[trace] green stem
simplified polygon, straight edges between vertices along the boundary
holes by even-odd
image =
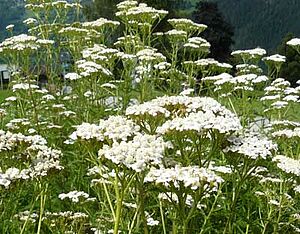
[[[143,184],[144,178],[141,178],[141,180],[139,184],[139,189],[138,193],[139,193],[140,212],[139,212],[143,223],[144,233],[147,234],[149,233],[148,229],[147,220],[145,214],[145,192],[143,186],[145,185]]]
[[[278,214],[277,221],[274,228],[274,233],[278,233],[278,229],[281,216],[282,208],[283,193],[282,188],[283,190],[283,182],[280,182],[280,194],[279,209]]]
[[[160,205],[160,211],[161,217],[163,228],[163,234],[167,234],[165,225],[164,214],[161,200],[159,203]]]
[[[46,185],[44,190],[42,190],[40,200],[40,209],[39,220],[37,234],[40,234],[41,232],[41,228],[43,215],[46,201],[46,195],[47,197],[46,193],[48,186],[48,184]]]
[[[117,199],[117,202],[116,215],[114,227],[114,234],[118,234],[119,230],[119,226],[121,217],[122,209],[123,198],[123,194],[122,191],[120,195]]]
[[[204,222],[201,228],[201,230],[199,234],[200,234],[204,233],[205,229],[206,226],[209,219],[212,214],[217,203],[218,199],[219,196],[222,192],[221,188],[220,188],[217,195],[216,194],[214,202],[207,216],[205,216]]]

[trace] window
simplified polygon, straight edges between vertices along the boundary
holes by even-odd
[[[9,71],[6,70],[1,72],[2,74],[1,73],[2,77],[1,78],[6,81],[7,81],[11,78],[10,77]]]

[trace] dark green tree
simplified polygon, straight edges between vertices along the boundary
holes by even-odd
[[[85,4],[83,10],[84,14],[88,20],[94,20],[103,17],[109,19],[114,19],[115,17],[114,15],[117,9],[116,6],[122,0],[93,0],[92,2],[90,1]]]
[[[231,51],[231,47],[234,43],[233,39],[234,31],[232,25],[225,20],[222,14],[219,10],[217,3],[204,1],[200,0],[197,4],[192,16],[194,21],[200,23],[206,24],[209,27],[200,35],[204,38],[211,43],[211,49],[210,56],[220,61],[227,61],[230,56]]]
[[[300,56],[298,52],[294,49],[286,44],[287,42],[288,41],[295,37],[292,33],[288,33],[283,39],[281,43],[278,47],[277,49],[277,53],[286,56],[286,63],[283,64],[280,71],[279,76],[284,78],[290,82],[292,86],[295,86],[298,79],[299,81],[300,77],[299,79],[300,69]]]

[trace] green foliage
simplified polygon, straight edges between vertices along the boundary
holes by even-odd
[[[294,86],[295,86],[298,79],[299,79],[300,69],[300,57],[299,53],[289,46],[286,45],[287,42],[293,38],[295,37],[292,33],[288,33],[283,39],[281,43],[278,47],[277,52],[282,55],[286,56],[286,63],[283,64],[280,71],[280,77],[284,77]]]
[[[33,4],[28,7],[37,18],[29,25],[31,29],[27,35],[12,36],[0,44],[0,54],[7,58],[9,65],[13,69],[11,86],[12,92],[2,93],[0,113],[0,233],[39,234],[95,233],[162,234],[249,233],[295,233],[300,227],[300,127],[299,110],[300,86],[293,89],[287,81],[277,77],[278,73],[270,72],[265,76],[259,66],[267,51],[260,49],[237,51],[234,55],[239,65],[235,67],[237,76],[232,76],[234,66],[207,58],[209,45],[205,39],[198,37],[207,27],[187,19],[173,19],[168,21],[173,29],[166,32],[154,33],[155,25],[167,16],[167,11],[139,5],[134,1],[124,1],[118,8],[116,15],[119,21],[103,19],[89,22],[79,22],[81,4],[62,1],[26,0]],[[42,71],[48,76],[48,83],[39,88],[36,73]],[[269,70],[280,66],[276,60],[265,60]],[[62,57],[70,57],[68,72],[61,66]],[[163,41],[162,45],[169,45],[170,50],[156,47],[158,41]],[[122,36],[116,39],[110,36],[121,28]],[[75,22],[69,23],[69,14],[75,15]],[[196,79],[201,73],[202,79],[197,84]],[[300,52],[300,42],[294,48]]]
[[[120,1],[121,0],[97,0],[93,1],[89,1],[88,3],[84,4],[84,8],[83,11],[88,20],[94,20],[99,18],[102,17],[106,18],[111,19],[115,18],[115,13],[117,9],[116,6]]]
[[[226,61],[230,56],[231,48],[234,43],[233,38],[234,35],[233,28],[228,22],[226,22],[223,16],[219,10],[217,3],[212,3],[200,0],[197,4],[194,12],[193,13],[193,18],[195,22],[202,23],[209,27],[204,31],[202,35],[205,39],[211,43],[210,53],[210,57],[212,57],[220,61]]]

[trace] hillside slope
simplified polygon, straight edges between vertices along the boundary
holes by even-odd
[[[23,32],[25,30],[22,22],[25,16],[24,3],[19,0],[0,0],[0,41],[1,41],[8,35],[5,29],[7,25],[12,24],[16,25],[15,26],[15,31],[19,33]]]
[[[210,0],[219,3],[219,8],[222,12],[227,20],[235,27],[235,48],[238,49],[260,46],[270,51],[274,50],[288,32],[291,32],[297,36],[300,36],[300,0],[224,0]]]
[[[214,1],[218,3],[220,9],[225,17],[235,28],[235,49],[249,48],[259,46],[271,51],[275,49],[285,35],[289,32],[291,32],[297,36],[300,36],[300,0],[206,0],[209,1]],[[24,2],[20,0],[0,0],[0,41],[2,41],[7,35],[5,28],[8,24],[16,24],[15,31],[18,33],[25,31],[22,21],[25,17]],[[200,0],[190,0],[193,5]],[[194,9],[191,8],[187,9],[189,13]],[[83,2],[89,1],[88,0],[84,0]]]

